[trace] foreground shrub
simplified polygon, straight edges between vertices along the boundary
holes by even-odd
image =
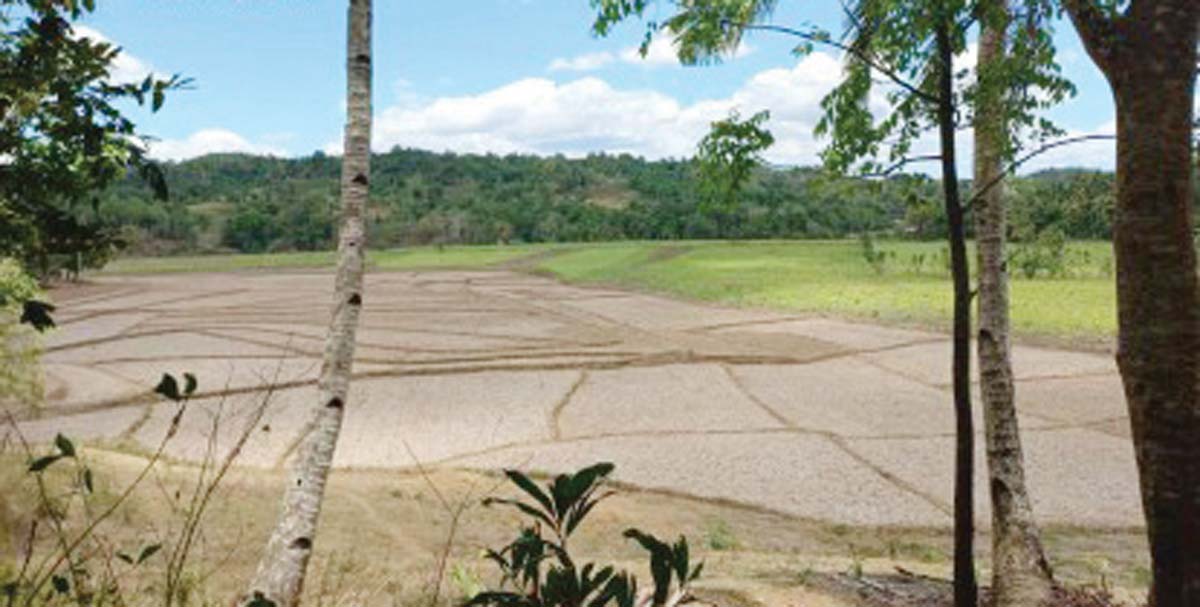
[[[681,537],[673,546],[637,529],[627,529],[623,535],[635,541],[649,552],[652,587],[639,593],[637,577],[625,571],[618,571],[612,566],[599,567],[594,563],[579,564],[569,551],[568,540],[598,503],[613,493],[600,491],[604,481],[615,467],[610,463],[600,463],[571,474],[559,475],[543,489],[522,473],[511,469],[505,472],[510,481],[533,501],[493,498],[484,501],[484,505],[503,505],[515,508],[528,520],[514,540],[500,549],[487,551],[487,557],[498,565],[502,575],[501,590],[480,592],[467,602],[466,606],[517,607],[672,607],[690,600],[689,584],[701,575],[702,563],[692,567],[686,538]]]

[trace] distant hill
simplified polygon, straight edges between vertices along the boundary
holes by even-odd
[[[576,159],[519,155],[467,155],[396,149],[373,157],[369,230],[372,246],[381,248],[417,244],[708,238],[831,238],[871,231],[893,230],[922,237],[940,237],[940,201],[936,183],[921,176],[902,176],[880,181],[823,178],[818,168],[761,168],[735,208],[721,211],[701,208],[691,163],[684,160],[649,161],[628,155],[598,154]],[[278,158],[237,154],[214,154],[164,166],[172,197],[170,203],[156,203],[136,180],[129,179],[103,195],[101,216],[123,227],[132,246],[140,252],[305,250],[331,247],[341,159],[319,153],[302,158]],[[1045,189],[1039,185],[1084,179],[1111,183],[1111,176],[1061,168],[1021,179],[1025,190]],[[1099,237],[1102,233],[1071,235]]]

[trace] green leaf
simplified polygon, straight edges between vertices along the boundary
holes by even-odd
[[[23,303],[23,310],[19,321],[23,324],[30,324],[36,331],[43,332],[56,326],[50,314],[56,310],[55,306],[51,304],[34,300],[28,300]]]
[[[184,393],[187,396],[191,396],[196,390],[198,386],[198,382],[195,376],[189,372],[185,372],[184,375],[185,384]]]
[[[155,86],[152,96],[152,104],[151,108],[152,112],[157,112],[162,106],[165,100],[165,92],[162,86]]]
[[[488,498],[483,501],[483,505],[488,506],[495,504],[501,504],[516,507],[527,515],[544,522],[553,528],[556,525],[549,515],[526,503],[516,500],[501,498]]]
[[[669,593],[672,570],[672,558],[673,554],[670,546],[653,536],[642,532],[636,529],[629,529],[624,532],[625,537],[634,539],[648,551],[651,557],[650,568],[655,587],[654,592],[654,605],[662,605]]]
[[[609,491],[594,500],[587,501],[584,505],[574,511],[568,519],[566,527],[566,531],[568,534],[572,533],[598,503],[609,497],[615,495],[614,491]]]
[[[689,567],[689,551],[686,537],[681,536],[672,551],[672,560],[677,578],[681,584],[686,583],[688,579]]]
[[[174,377],[169,374],[164,373],[159,383],[153,391],[159,394],[166,398],[177,402],[182,400],[178,383]]]
[[[588,467],[570,475],[561,475],[557,477],[551,487],[556,516],[561,520],[566,519],[566,523],[573,529],[580,521],[576,520],[571,524],[572,513],[586,503],[586,498],[594,489],[598,481],[612,472],[614,465],[607,462],[602,462]]]
[[[117,552],[116,555],[117,558],[129,564],[133,564],[133,558],[128,554],[124,552]]]
[[[265,597],[261,591],[255,591],[249,601],[247,602],[246,607],[276,607],[275,602]]]
[[[70,583],[64,576],[58,575],[54,575],[51,579],[54,590],[60,594],[64,595],[68,594],[70,587]]]
[[[162,544],[153,544],[147,546],[142,549],[137,559],[137,564],[141,564],[156,553],[162,548]]]
[[[34,473],[41,472],[60,459],[63,456],[56,454],[52,455],[49,455],[36,459],[29,464],[28,471]]]
[[[516,470],[507,469],[504,472],[507,477],[522,490],[540,503],[546,510],[547,514],[553,513],[553,506],[550,498],[527,476]]]
[[[83,484],[88,493],[94,493],[94,487],[93,474],[90,468],[84,468],[82,472],[82,478]]]
[[[65,457],[75,457],[76,453],[73,443],[66,437],[60,433],[56,435],[55,444],[61,454]]]

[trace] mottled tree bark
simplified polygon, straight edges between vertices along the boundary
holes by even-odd
[[[319,395],[310,429],[301,441],[285,493],[281,512],[243,604],[265,598],[280,607],[295,607],[299,603],[308,562],[312,553],[326,483],[340,431],[347,401],[362,297],[365,240],[364,211],[368,197],[369,179],[371,112],[371,0],[350,0],[348,15],[347,76],[347,111],[341,184],[341,225],[339,237],[339,251],[331,318],[318,385]]]
[[[995,68],[1004,60],[1006,32],[1010,20],[1006,0],[996,0],[984,6],[978,50],[977,72],[980,84],[975,126],[974,185],[976,192],[973,204],[978,256],[978,305],[979,321],[977,343],[992,514],[992,602],[997,607],[1021,607],[1039,604],[1050,597],[1052,579],[1026,488],[1023,457],[1015,399],[1010,347],[1008,278],[1005,257],[1006,212],[1004,207],[1002,182],[1004,151],[1008,143],[1004,107],[1005,88]]]
[[[1117,201],[1114,222],[1114,247],[1117,267],[1118,337],[1117,359],[1127,399],[1153,566],[1151,602],[1156,607],[1193,607],[1200,604],[1200,294],[1193,241],[1191,144],[1200,15],[1200,3],[1195,0],[1135,0],[1115,17],[1090,0],[1066,0],[1065,5],[1090,55],[1109,80],[1117,111]]]
[[[956,428],[954,519],[954,607],[976,607],[978,590],[974,567],[974,508],[973,497],[974,465],[974,434],[971,407],[970,364],[970,280],[965,241],[964,213],[961,202],[956,164],[955,107],[953,92],[953,52],[950,20],[943,18],[936,32],[938,75],[937,113],[939,128],[943,193],[948,222],[953,291],[953,331],[952,386]]]

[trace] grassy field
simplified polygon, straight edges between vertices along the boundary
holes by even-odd
[[[875,247],[885,255],[880,269],[866,262],[860,241],[837,241],[661,242],[426,248],[371,252],[370,257],[373,269],[485,268],[504,264],[549,274],[569,282],[612,285],[728,305],[761,307],[906,324],[941,325],[948,320],[952,301],[942,243],[880,242]],[[1089,340],[1103,340],[1115,334],[1115,306],[1111,246],[1102,242],[1071,242],[1062,276],[1025,278],[1017,271],[1012,284],[1012,315],[1017,335]],[[112,264],[105,272],[136,273],[318,267],[332,264],[332,253],[295,253],[285,254],[122,259]]]
[[[763,307],[903,323],[932,324],[945,322],[950,316],[952,301],[948,275],[941,263],[943,245],[936,243],[887,242],[876,246],[888,256],[879,272],[863,258],[862,245],[856,241],[803,241],[789,242],[635,244],[571,250],[545,260],[539,267],[567,281],[614,284],[729,305]],[[1020,334],[1086,338],[1111,336],[1115,331],[1115,305],[1113,279],[1105,275],[1111,255],[1108,243],[1072,243],[1068,277],[1027,279],[1015,276],[1012,285],[1012,314],[1015,330]]]

